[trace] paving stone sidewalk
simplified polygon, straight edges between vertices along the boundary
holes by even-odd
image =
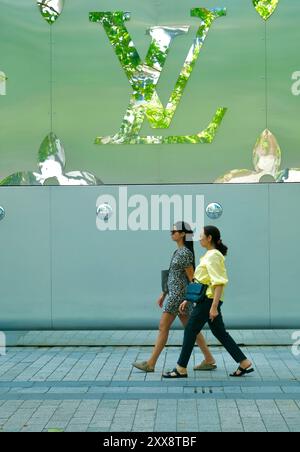
[[[12,346],[109,346],[118,345],[129,346],[150,346],[154,344],[156,339],[157,331],[115,330],[105,330],[97,331],[93,330],[83,331],[52,331],[10,331],[6,332],[7,345]],[[295,341],[291,338],[295,330],[232,330],[230,333],[238,343],[248,345],[291,345]],[[180,326],[179,329],[173,329],[170,333],[168,343],[169,345],[180,346],[182,342],[182,330]],[[208,342],[212,345],[219,345],[219,343],[209,330],[204,330],[204,334]]]
[[[294,355],[290,346],[249,346],[242,348],[254,364],[256,372],[244,379],[231,379],[228,374],[237,367],[222,347],[213,346],[212,350],[217,360],[218,371],[203,373],[193,371],[193,365],[201,359],[200,353],[195,347],[189,368],[189,379],[173,381],[162,380],[161,375],[163,371],[174,367],[181,348],[171,345],[165,349],[159,360],[155,373],[145,374],[131,367],[133,361],[146,359],[152,347],[144,346],[49,347],[9,347],[6,355],[0,357],[0,432],[53,431],[99,431],[110,432],[119,431],[178,432],[227,431],[300,432],[300,358]]]

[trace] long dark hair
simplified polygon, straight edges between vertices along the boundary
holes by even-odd
[[[218,250],[225,256],[226,256],[228,251],[228,247],[224,244],[223,243],[221,238],[221,234],[218,228],[214,226],[209,225],[204,227],[204,232],[207,237],[210,236],[212,237],[212,241],[216,248]]]
[[[193,256],[193,267],[195,270],[195,256],[194,247],[193,236],[194,234],[192,230],[190,225],[186,222],[182,221],[179,221],[175,223],[176,230],[179,232],[185,232],[185,235],[183,239],[184,241],[184,246],[190,250],[192,252]]]

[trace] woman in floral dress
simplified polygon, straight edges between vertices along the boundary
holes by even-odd
[[[195,261],[193,241],[193,233],[189,225],[184,222],[177,222],[174,226],[171,232],[172,240],[177,243],[177,248],[172,257],[169,271],[168,282],[168,293],[162,293],[158,299],[157,303],[163,311],[159,326],[159,333],[153,350],[150,358],[146,361],[133,363],[134,367],[145,372],[154,372],[156,363],[168,340],[169,332],[172,325],[177,316],[178,316],[183,326],[187,324],[193,308],[192,305],[186,313],[180,313],[179,308],[185,297],[187,284],[192,281],[195,267]],[[204,356],[204,361],[199,365],[194,368],[194,370],[202,370],[206,371],[215,370],[217,366],[213,357],[206,343],[204,336],[200,333],[196,338],[196,342],[200,348]]]

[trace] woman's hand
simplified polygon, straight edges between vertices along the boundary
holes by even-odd
[[[157,302],[158,305],[161,309],[163,306],[163,304],[166,296],[163,292],[158,299]]]
[[[219,314],[218,309],[216,307],[212,306],[210,310],[209,317],[212,322],[216,319],[214,318],[217,318]]]
[[[187,312],[185,312],[189,302],[186,300],[182,303],[181,304],[179,308],[180,313],[184,314]]]
[[[221,296],[223,289],[223,285],[216,285],[218,286],[214,286],[214,297],[212,305],[210,310],[209,317],[212,322],[216,319],[219,315],[218,309]]]

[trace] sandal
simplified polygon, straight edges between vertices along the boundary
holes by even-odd
[[[173,378],[186,378],[189,376],[186,374],[180,374],[175,367],[172,371],[162,374],[163,378],[175,379]]]
[[[230,374],[230,377],[241,377],[245,375],[245,374],[249,374],[255,371],[254,370],[250,365],[250,368],[245,369],[240,366],[239,366],[237,370],[232,374]]]
[[[147,373],[151,373],[155,371],[155,369],[149,366],[147,362],[148,361],[143,361],[145,362],[135,362],[131,365],[134,367],[142,371]]]
[[[193,371],[212,371],[217,369],[217,365],[215,364],[210,364],[203,361],[202,363],[194,367]]]

